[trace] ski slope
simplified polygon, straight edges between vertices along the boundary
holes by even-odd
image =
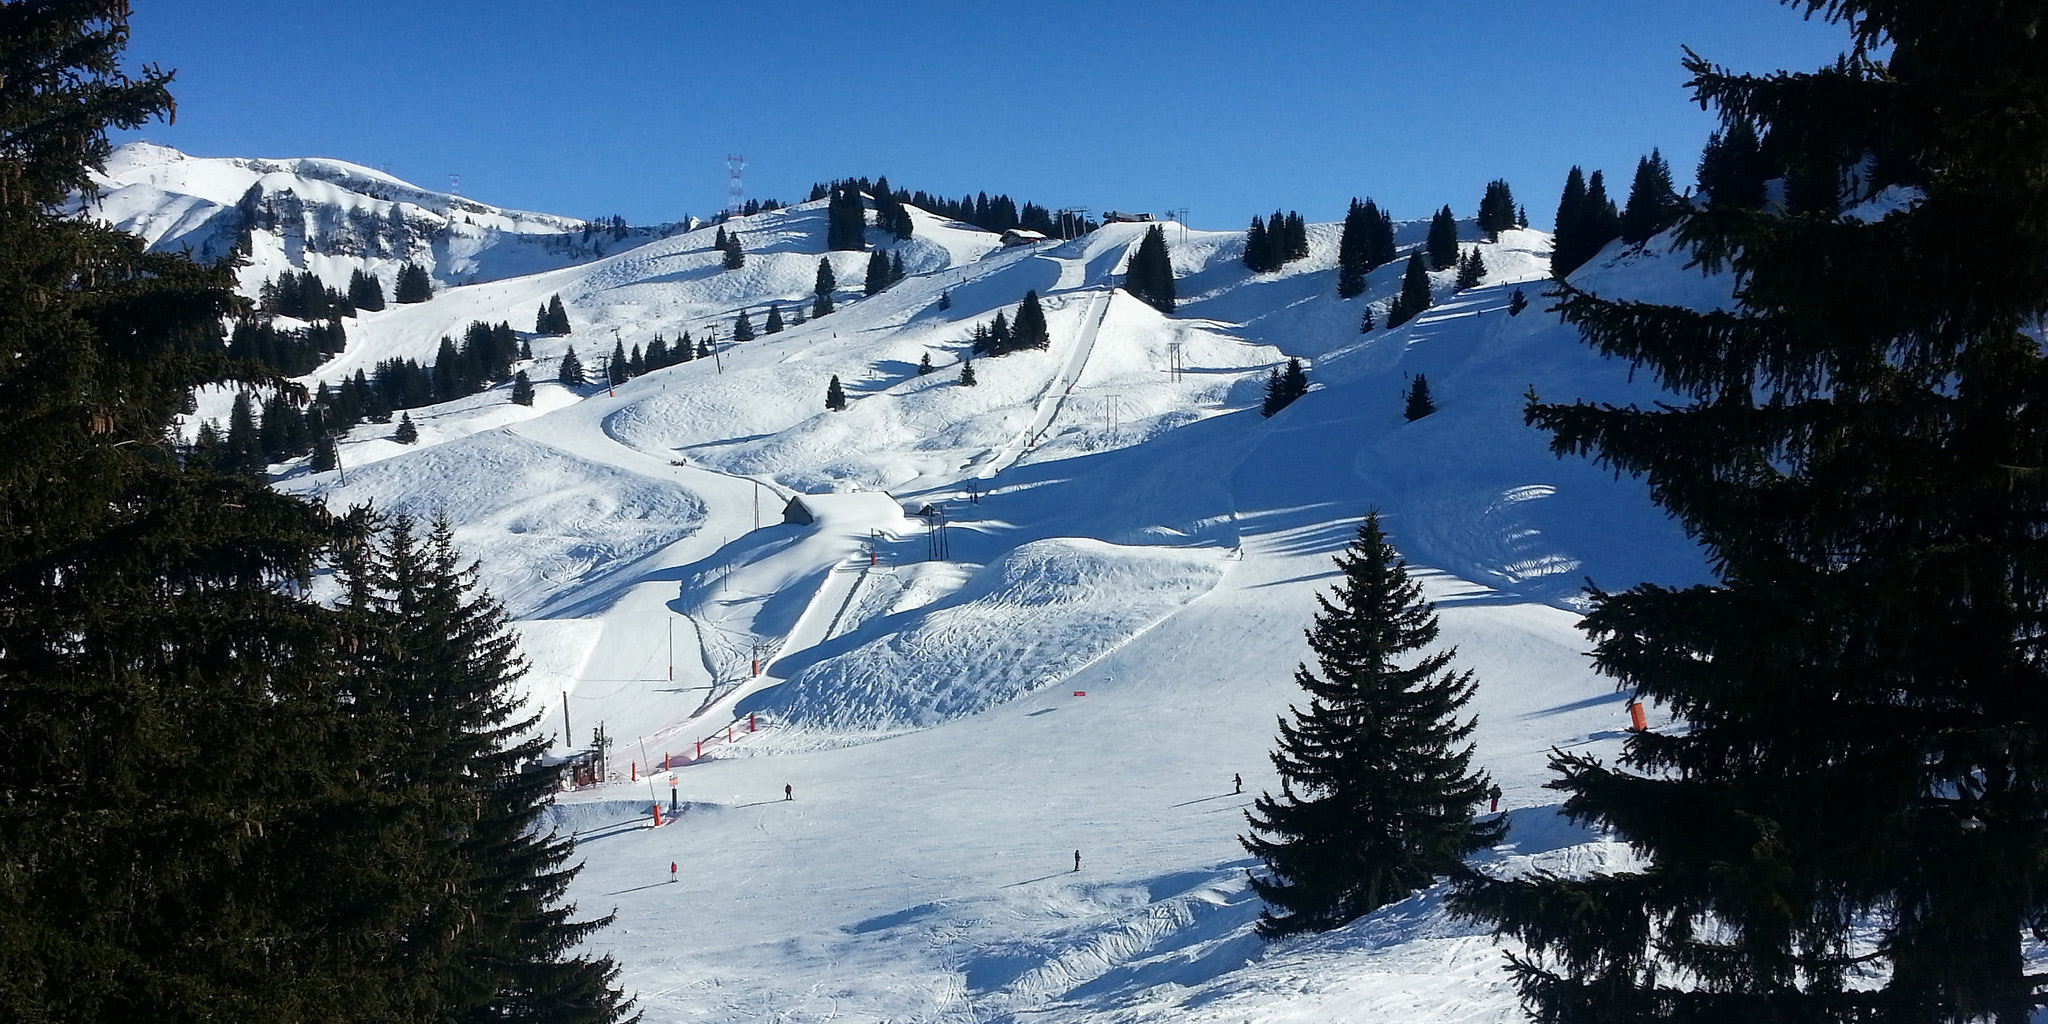
[[[559,825],[614,824],[583,839],[573,897],[585,914],[618,914],[592,945],[615,956],[648,1021],[1451,1021],[1520,1019],[1492,938],[1446,917],[1432,889],[1329,934],[1268,944],[1253,936],[1241,809],[1276,782],[1266,758],[1332,557],[1372,506],[1440,609],[1444,640],[1478,676],[1478,762],[1502,784],[1515,830],[1487,869],[1585,871],[1626,863],[1626,851],[1560,822],[1543,787],[1551,748],[1616,752],[1626,718],[1621,696],[1590,672],[1576,625],[1581,586],[1702,580],[1700,556],[1638,484],[1550,453],[1520,419],[1525,392],[1627,402],[1655,397],[1541,311],[1548,236],[1516,230],[1483,245],[1490,277],[1464,294],[1437,276],[1438,305],[1402,329],[1358,333],[1362,305],[1394,294],[1401,263],[1375,270],[1361,299],[1334,297],[1336,227],[1312,225],[1310,257],[1271,275],[1244,272],[1241,234],[1164,226],[1184,301],[1170,317],[1112,288],[1144,225],[1110,225],[1081,239],[1005,249],[991,235],[920,213],[902,252],[910,277],[872,298],[842,288],[834,314],[735,345],[731,318],[805,304],[821,257],[844,283],[860,280],[865,253],[824,253],[822,203],[733,221],[749,259],[740,271],[721,270],[707,231],[682,232],[570,266],[445,289],[430,302],[359,317],[323,380],[399,355],[423,360],[469,321],[509,319],[560,293],[577,329],[568,339],[532,338],[538,380],[573,346],[583,358],[683,331],[720,338],[719,353],[607,388],[542,385],[533,408],[510,406],[503,388],[413,414],[423,442],[403,447],[364,424],[341,443],[344,475],[275,466],[276,485],[329,502],[442,515],[514,613],[531,669],[524,684],[558,755],[586,744],[599,723],[614,740],[610,783],[561,798]],[[1655,244],[1639,254],[1612,250],[1581,273],[1581,284],[1631,297],[1714,305],[1728,292]],[[1053,338],[1048,349],[975,360],[979,386],[956,383],[972,330],[1030,291],[1040,292]],[[1313,390],[1271,420],[1257,412],[1268,373],[1292,356],[1308,365]],[[687,811],[661,828],[631,824],[661,794],[648,769],[670,762]],[[1427,373],[1441,411],[1411,424],[1399,414],[1408,376]],[[816,522],[784,523],[785,503],[821,494]],[[823,409],[826,380],[837,374],[851,401],[843,413]],[[944,557],[936,557],[925,508],[945,511]],[[1517,286],[1535,303],[1519,317],[1505,311]]]

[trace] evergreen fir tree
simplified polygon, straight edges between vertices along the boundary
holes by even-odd
[[[1400,326],[1430,306],[1433,302],[1429,280],[1421,252],[1412,252],[1404,274],[1401,292],[1392,302],[1387,315],[1387,325],[1390,329]]]
[[[307,468],[312,472],[317,473],[334,471],[339,463],[338,449],[334,437],[324,430],[320,430],[314,436],[313,452]]]
[[[1131,294],[1163,313],[1173,313],[1176,300],[1173,268],[1167,251],[1164,229],[1155,224],[1147,230],[1134,251],[1126,271],[1124,288]]]
[[[1262,218],[1255,215],[1247,231],[1244,246],[1243,262],[1248,269],[1255,273],[1263,273],[1278,269],[1277,264],[1270,263],[1270,241],[1267,228]]]
[[[977,383],[971,359],[966,359],[962,361],[958,382],[961,387],[975,387]]]
[[[585,386],[588,382],[584,369],[572,345],[565,353],[559,365],[557,382],[566,386]]]
[[[1390,213],[1377,207],[1374,201],[1368,197],[1364,205],[1363,219],[1366,231],[1367,271],[1392,262],[1397,256],[1397,248]]]
[[[1280,796],[1262,793],[1246,816],[1253,832],[1239,841],[1266,866],[1250,882],[1266,905],[1257,930],[1268,938],[1338,926],[1429,885],[1439,876],[1469,877],[1463,856],[1500,842],[1506,819],[1477,823],[1473,813],[1490,783],[1471,767],[1473,719],[1457,720],[1476,690],[1472,674],[1451,670],[1455,649],[1416,656],[1438,640],[1436,612],[1383,535],[1376,510],[1366,516],[1353,543],[1335,560],[1344,577],[1329,596],[1317,595],[1320,609],[1307,636],[1319,666],[1298,665],[1295,678],[1310,700],[1279,721],[1279,747],[1270,757],[1284,784]]]
[[[1636,854],[1630,871],[1569,879],[1541,876],[1464,886],[1457,905],[1526,945],[1514,975],[1537,1020],[2028,1021],[2041,997],[2026,952],[2048,909],[2041,864],[2048,863],[2048,669],[2034,651],[2048,623],[2039,528],[2048,482],[2038,471],[2048,432],[2037,410],[2048,383],[2037,327],[2048,296],[2042,264],[2012,257],[2048,250],[2048,120],[2033,115],[2048,94],[2048,48],[2036,7],[1975,7],[1965,19],[1941,5],[1846,3],[1814,7],[1860,43],[1856,55],[1813,73],[1735,76],[1696,57],[1686,61],[1696,98],[1732,121],[1751,117],[1785,166],[1859,166],[1866,190],[1911,183],[1920,199],[1869,221],[1713,202],[1680,221],[1676,235],[1706,269],[1741,281],[1735,309],[1715,312],[1606,299],[1564,287],[1560,311],[1594,349],[1646,370],[1672,394],[1653,407],[1530,403],[1529,421],[1553,433],[1552,447],[1646,479],[1652,496],[1707,548],[1714,583],[1594,593],[1584,626],[1595,641],[1595,664],[1625,691],[1670,711],[1678,725],[1632,734],[1613,764],[1575,753],[1554,757],[1565,814],[1611,832]]]
[[[1369,303],[1364,306],[1359,329],[1361,333],[1369,333],[1376,328],[1375,306]]]
[[[733,342],[739,342],[754,341],[755,333],[750,321],[748,311],[742,308],[736,319],[733,330]]]
[[[1518,288],[1511,295],[1507,309],[1510,316],[1518,316],[1528,305],[1528,301],[1522,289]]]
[[[377,277],[358,268],[352,272],[348,292],[349,302],[357,309],[367,311],[380,311],[385,308],[386,301],[382,283]]]
[[[225,460],[222,466],[224,472],[259,481],[263,480],[267,466],[256,424],[251,395],[246,391],[239,391],[233,401],[225,443]]]
[[[878,294],[890,285],[889,263],[887,254],[879,249],[871,254],[867,267],[864,285],[864,296],[872,296]]]
[[[821,257],[814,282],[814,299],[812,313],[814,319],[830,314],[833,310],[832,292],[837,288],[836,279],[829,258]]]
[[[829,411],[843,411],[847,405],[847,400],[838,375],[834,374],[831,377],[826,390],[825,401],[825,408]]]
[[[403,264],[398,274],[393,299],[399,304],[410,304],[422,302],[432,299],[433,291],[432,281],[424,267],[409,261]]]
[[[865,239],[866,214],[863,201],[857,189],[849,185],[834,187],[831,192],[827,215],[827,249],[838,251],[866,251]]]
[[[771,305],[764,327],[764,333],[770,335],[782,332],[786,328],[778,305]]]
[[[513,404],[530,407],[534,404],[535,394],[533,385],[526,371],[522,369],[514,375],[510,398]]]
[[[1756,209],[1764,204],[1769,173],[1755,129],[1747,119],[1735,118],[1725,130],[1714,134],[1703,148],[1697,174],[1697,184],[1709,203],[1733,208]]]
[[[917,371],[917,375],[922,376],[930,374],[934,368],[929,350],[922,355]]]
[[[937,302],[937,309],[942,312],[949,310],[952,305],[950,291],[943,291]]]
[[[1043,349],[1049,347],[1050,341],[1048,326],[1036,290],[1029,290],[1019,306],[1010,335],[1011,339],[1010,350],[1032,348]]]
[[[1640,160],[1626,205],[1620,217],[1620,238],[1631,244],[1641,244],[1669,226],[1679,213],[1681,201],[1674,188],[1669,167],[1659,151],[1654,148],[1650,155]]]
[[[723,251],[721,264],[724,269],[728,270],[739,269],[745,265],[745,253],[736,231],[729,235],[721,247]]]
[[[1455,287],[1460,291],[1478,287],[1483,280],[1486,269],[1479,247],[1474,246],[1461,255],[1458,261],[1458,270]]]
[[[1427,237],[1425,248],[1429,262],[1429,269],[1435,271],[1450,269],[1456,265],[1459,255],[1457,219],[1449,206],[1444,206],[1433,216]]]
[[[630,363],[621,341],[615,341],[615,346],[610,358],[606,361],[607,381],[609,385],[614,386],[625,383],[630,377]]]
[[[1290,358],[1284,371],[1277,367],[1270,373],[1262,406],[1262,415],[1269,418],[1289,405],[1308,390],[1308,382],[1303,368],[1298,358]]]
[[[1499,233],[1518,226],[1517,209],[1509,184],[1505,180],[1496,179],[1487,186],[1478,211],[1477,226],[1488,233],[1490,238],[1497,241]]]
[[[1425,375],[1418,373],[1412,377],[1404,405],[1404,418],[1411,422],[1433,413],[1436,409]]]
[[[408,413],[403,413],[398,427],[392,436],[392,440],[402,444],[411,445],[417,443],[419,436],[416,426],[410,418]]]
[[[572,327],[565,307],[558,293],[552,296],[547,307],[544,333],[554,336],[566,336],[572,333]]]
[[[1582,169],[1575,165],[1570,169],[1557,209],[1553,236],[1552,277],[1562,280],[1584,263],[1581,227],[1586,200],[1586,187]]]
[[[901,250],[895,250],[890,254],[889,269],[889,280],[891,284],[904,280],[907,274]]]

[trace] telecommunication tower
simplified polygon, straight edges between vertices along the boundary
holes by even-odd
[[[744,156],[730,153],[726,158],[729,172],[729,181],[727,211],[730,216],[740,216],[744,204],[745,196],[743,182]]]

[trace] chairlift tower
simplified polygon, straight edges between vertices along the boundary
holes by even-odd
[[[739,217],[744,205],[745,194],[743,180],[743,170],[745,166],[745,158],[738,154],[729,154],[726,158],[729,176],[727,211],[729,217]]]

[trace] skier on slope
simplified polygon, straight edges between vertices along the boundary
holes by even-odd
[[[1233,777],[1234,789],[1234,794],[1242,794],[1242,783],[1241,774],[1234,773]]]

